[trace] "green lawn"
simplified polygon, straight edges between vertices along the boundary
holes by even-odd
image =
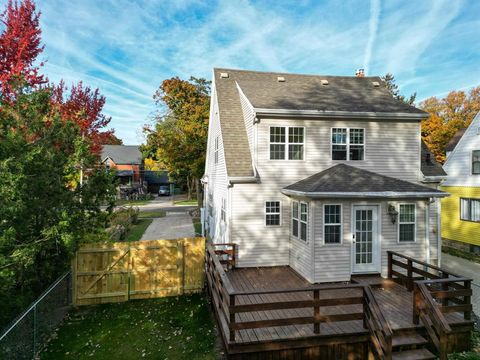
[[[174,204],[177,205],[198,205],[198,203],[196,199],[194,200],[185,200],[175,201]]]
[[[138,217],[139,218],[159,218],[167,216],[165,211],[145,211],[143,212],[139,212]]]
[[[206,299],[202,294],[189,296],[144,300],[133,300],[123,303],[81,307],[70,315],[44,352],[40,356],[41,360],[73,359],[77,360],[88,359],[102,360],[119,359],[132,359],[209,360],[220,359],[212,317]]]
[[[443,246],[442,248],[442,252],[455,256],[467,259],[467,260],[472,261],[478,263],[480,263],[480,256],[476,254],[469,252],[463,251],[459,249],[456,249],[451,247]]]
[[[140,217],[138,221],[136,224],[132,224],[130,229],[125,235],[125,241],[129,242],[138,241],[139,241],[149,225],[152,223],[153,219],[140,219]]]
[[[151,199],[147,200],[116,200],[115,203],[116,206],[133,206],[144,205],[149,203],[154,199]]]

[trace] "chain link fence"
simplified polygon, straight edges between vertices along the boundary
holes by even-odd
[[[34,359],[45,344],[47,339],[52,335],[53,331],[57,328],[71,308],[71,273],[68,272],[55,281],[50,287],[0,334],[0,359]]]

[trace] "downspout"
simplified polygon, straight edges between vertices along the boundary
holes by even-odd
[[[437,198],[437,259],[437,266],[439,267],[441,266],[442,248],[441,224],[441,200]]]
[[[426,256],[426,261],[429,265],[430,263],[430,247],[429,228],[429,212],[430,200],[426,200],[428,201],[425,201],[426,208],[425,209],[425,238]]]

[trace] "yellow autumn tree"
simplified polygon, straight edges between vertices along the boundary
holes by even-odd
[[[419,104],[420,108],[430,113],[430,117],[422,122],[422,138],[433,153],[438,161],[442,163],[445,161],[445,149],[447,144],[458,130],[468,127],[475,116],[480,110],[480,85],[467,92],[461,91],[452,91],[444,98],[431,97],[423,101]]]

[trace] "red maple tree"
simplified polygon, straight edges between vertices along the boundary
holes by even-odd
[[[19,86],[19,82],[23,82],[26,86],[35,87],[46,82],[45,77],[39,73],[39,69],[44,63],[34,64],[38,56],[45,48],[41,44],[41,30],[39,24],[40,12],[36,11],[35,3],[31,0],[24,0],[20,2],[9,0],[7,4],[6,9],[0,16],[0,22],[5,26],[0,36],[0,89],[3,101],[12,101],[15,97],[16,92]]]
[[[53,108],[60,112],[62,119],[77,122],[82,134],[90,139],[92,143],[92,152],[99,153],[102,144],[110,142],[113,135],[113,130],[105,131],[101,131],[110,123],[111,118],[102,113],[103,107],[105,103],[105,97],[101,95],[98,89],[92,90],[89,86],[85,86],[81,81],[69,89],[62,80],[58,85],[52,85],[52,100]]]

